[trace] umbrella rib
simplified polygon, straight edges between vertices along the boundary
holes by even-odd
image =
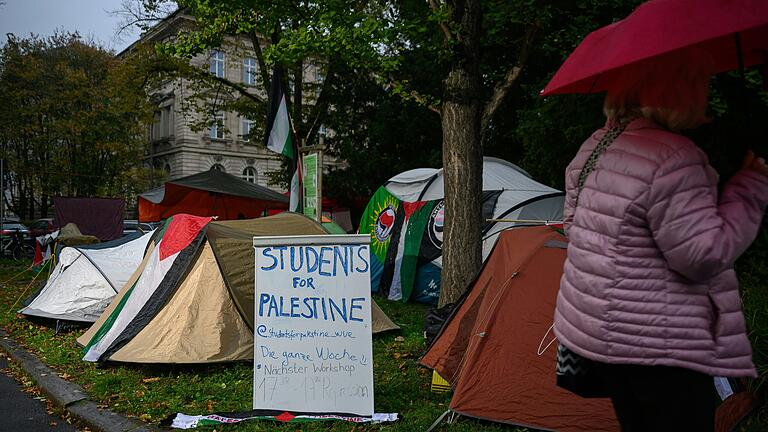
[[[602,74],[602,72],[596,74],[594,79],[587,94],[592,94],[593,90],[595,87],[599,79]]]

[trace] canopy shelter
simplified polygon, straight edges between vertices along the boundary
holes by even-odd
[[[113,241],[91,245],[83,245],[66,247],[61,250],[57,263],[43,288],[25,302],[26,306],[18,312],[25,315],[61,320],[88,322],[93,322],[97,319],[128,280],[141,261],[151,235],[137,233]]]
[[[185,213],[200,216],[217,216],[219,220],[249,219],[262,216],[267,210],[285,210],[288,206],[288,198],[281,194],[268,188],[243,180],[235,176],[216,170],[211,170],[167,182],[162,186],[139,195],[139,221],[144,222],[156,222],[179,213]]]
[[[85,361],[114,361],[141,363],[203,363],[248,360],[253,358],[255,259],[253,245],[253,236],[278,235],[320,235],[328,233],[319,223],[300,214],[285,212],[277,215],[255,219],[213,222],[209,219],[182,214],[170,218],[151,241],[142,264],[97,322],[77,341],[86,348]],[[374,332],[399,328],[374,305],[372,311]]]
[[[392,300],[414,300],[427,303],[437,303],[441,281],[444,216],[444,182],[442,169],[420,168],[407,171],[391,178],[372,197],[361,219],[360,233],[370,233],[372,257],[371,284],[373,291],[382,293]],[[563,208],[563,193],[536,181],[525,171],[516,165],[497,158],[485,157],[483,163],[483,193],[482,220],[502,218],[513,222],[483,222],[483,259],[487,258],[500,232],[513,227],[531,224],[523,221],[561,221]]]

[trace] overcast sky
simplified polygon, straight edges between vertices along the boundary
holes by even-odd
[[[7,39],[6,34],[12,33],[20,37],[28,37],[31,32],[43,36],[51,36],[55,30],[77,31],[86,39],[93,39],[106,48],[118,52],[129,45],[138,38],[138,29],[123,33],[120,37],[115,36],[122,19],[109,13],[120,7],[121,0],[0,0],[4,5],[0,6],[0,45],[4,45]]]

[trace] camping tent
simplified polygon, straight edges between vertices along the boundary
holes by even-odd
[[[429,303],[436,303],[439,295],[442,260],[442,232],[444,224],[444,186],[442,169],[421,168],[404,172],[392,178],[374,194],[364,212],[360,225],[360,233],[371,233],[372,256],[371,283],[373,291],[381,291],[392,300],[413,300]],[[485,157],[483,164],[483,219],[500,218],[515,220],[558,221],[562,219],[563,193],[533,180],[528,173],[515,165],[500,159]],[[513,226],[524,224],[520,222],[486,222],[483,227],[483,259],[487,258],[500,232]]]
[[[215,169],[167,182],[162,186],[139,195],[139,221],[144,222],[156,222],[178,213],[186,213],[201,216],[218,216],[219,220],[229,220],[261,217],[266,209],[288,209],[288,198],[277,192]]]
[[[555,370],[557,344],[552,328],[555,304],[567,246],[565,237],[550,227],[528,227],[503,232],[478,276],[464,295],[421,360],[421,364],[433,369],[450,383],[454,391],[449,408],[454,412],[467,416],[544,430],[571,431],[619,431],[610,399],[581,398],[557,386]],[[712,384],[712,397],[723,400],[716,410],[716,431],[731,431],[755,405],[756,399],[742,379],[717,377]]]
[[[454,393],[449,406],[452,411],[468,416],[546,430],[571,431],[615,431],[619,428],[609,399],[583,399],[555,385],[555,365],[556,343],[551,329],[557,292],[566,254],[565,238],[551,227],[531,227],[503,231],[479,275],[460,302],[421,361],[422,364],[435,370],[453,386]]]
[[[113,297],[118,293],[142,260],[150,235],[137,233],[110,242],[66,247],[60,251],[58,261],[45,285],[19,312],[26,315],[62,320],[94,322],[108,305]]]
[[[115,361],[145,363],[201,363],[246,360],[253,357],[254,307],[254,253],[252,242],[253,236],[276,235],[307,235],[328,234],[320,224],[300,214],[287,212],[258,219],[214,222],[207,218],[184,215],[177,215],[168,220],[151,241],[142,264],[98,321],[77,341],[86,347],[85,361]],[[372,310],[374,332],[397,328],[375,305]]]

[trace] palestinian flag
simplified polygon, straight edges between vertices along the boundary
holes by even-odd
[[[272,80],[269,98],[266,135],[267,139],[267,148],[288,158],[289,162],[288,166],[290,182],[290,198],[289,211],[301,212],[300,164],[298,154],[298,149],[292,138],[292,131],[285,94],[282,84],[283,80],[282,67],[275,66],[272,76]]]
[[[180,413],[173,415],[161,423],[162,426],[168,426],[178,429],[190,429],[206,425],[211,425],[234,424],[246,421],[255,420],[270,420],[278,422],[289,422],[293,423],[340,420],[355,423],[373,423],[392,422],[398,419],[398,413],[374,413],[372,417],[349,417],[332,414],[294,415],[288,412],[284,412],[280,414],[267,413],[256,410],[255,411],[236,413],[218,413],[206,415],[192,416]]]
[[[437,201],[421,201],[423,202],[412,203],[410,212],[406,211],[407,223],[403,242],[398,248],[399,262],[396,262],[395,276],[392,285],[399,285],[403,301],[410,300],[415,284],[417,269],[419,262],[421,244],[428,223],[431,219],[431,215]]]
[[[200,243],[204,240],[204,229],[213,218],[179,214],[168,219],[162,228],[158,229],[151,240],[157,245],[147,259],[144,273],[153,277],[139,277],[120,299],[117,305],[85,346],[83,360],[94,362],[103,361],[130,341],[163,306],[176,287],[180,275],[185,273],[193,259]]]

